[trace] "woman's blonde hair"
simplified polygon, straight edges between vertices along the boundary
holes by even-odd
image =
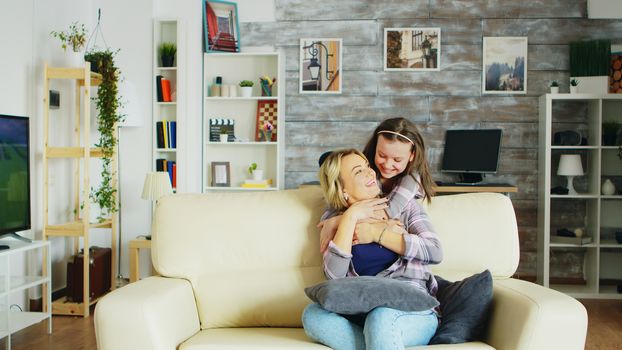
[[[358,155],[367,161],[367,159],[363,153],[353,148],[333,151],[330,155],[328,155],[322,164],[318,173],[318,176],[325,199],[328,205],[332,208],[339,211],[345,210],[349,206],[343,195],[343,185],[340,176],[341,162],[343,157],[352,154]]]

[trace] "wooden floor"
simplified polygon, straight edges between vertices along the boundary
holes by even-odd
[[[47,327],[44,321],[12,335],[12,349],[17,350],[53,350],[87,350],[96,349],[95,331],[93,322],[94,318],[91,312],[91,317],[87,318],[66,316],[53,316],[53,332],[50,336],[46,333]],[[588,311],[589,321],[586,350],[622,350],[622,300],[581,300]],[[0,348],[4,348],[5,339],[0,342]]]

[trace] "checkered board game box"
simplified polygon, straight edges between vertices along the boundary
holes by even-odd
[[[278,126],[277,125],[277,107],[278,105],[277,100],[258,100],[257,113],[256,124],[255,137],[255,141],[261,141],[261,135],[260,131],[265,123],[268,122],[272,124],[273,126],[272,136],[270,141],[276,141],[277,139]]]

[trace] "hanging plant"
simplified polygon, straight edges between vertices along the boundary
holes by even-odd
[[[102,159],[102,180],[99,188],[96,190],[91,189],[90,198],[99,205],[101,211],[98,221],[103,221],[104,217],[118,211],[115,200],[117,191],[112,185],[112,178],[114,170],[111,167],[111,162],[117,142],[116,133],[116,124],[124,119],[117,111],[120,104],[120,96],[118,96],[118,81],[119,73],[118,69],[114,64],[114,56],[118,51],[114,52],[107,48],[105,51],[88,51],[84,58],[91,63],[91,67],[95,66],[97,70],[102,76],[102,82],[99,86],[97,96],[93,98],[96,103],[96,108],[98,112],[97,121],[97,126],[100,137],[95,146],[101,148],[103,154]]]

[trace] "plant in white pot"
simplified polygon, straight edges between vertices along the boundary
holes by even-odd
[[[263,170],[259,169],[257,163],[253,163],[249,166],[248,171],[250,175],[251,175],[253,180],[262,180],[263,178]]]
[[[254,84],[254,82],[249,80],[242,80],[239,84],[239,85],[241,89],[241,97],[251,97],[252,95],[252,88]]]
[[[224,127],[220,129],[220,135],[219,133],[220,138],[220,142],[228,142],[229,136],[226,127],[225,129]]]
[[[611,40],[592,40],[590,41],[570,42],[570,55],[569,59],[570,71],[570,79],[576,79],[581,86],[577,88],[577,92],[583,93],[606,94],[609,88],[609,69],[611,57]]]
[[[571,78],[569,84],[570,82],[570,93],[578,93],[578,90],[579,80],[578,80],[575,78]]]
[[[551,82],[550,87],[550,92],[554,94],[557,94],[559,91],[559,83],[555,80]]]

